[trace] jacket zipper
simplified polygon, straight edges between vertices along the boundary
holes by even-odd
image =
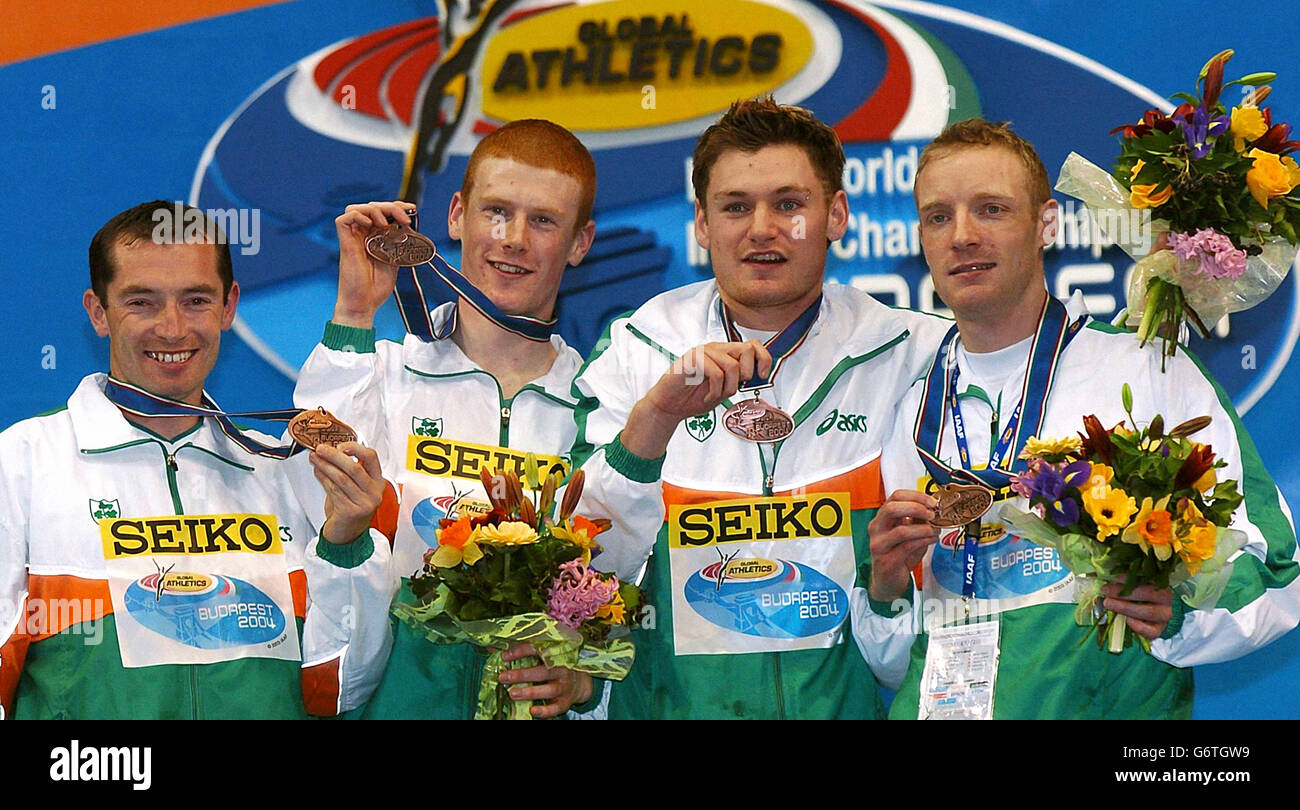
[[[163,449],[169,489],[176,515],[184,514],[183,506],[179,494],[177,478],[178,466],[174,452],[170,452],[164,447]],[[194,664],[187,665],[189,672],[189,677],[191,712],[192,719],[201,719],[199,700],[200,691],[199,686],[198,665]]]
[[[775,684],[777,719],[782,720],[786,719],[784,700],[784,693],[781,660],[782,653],[778,652],[772,653]]]

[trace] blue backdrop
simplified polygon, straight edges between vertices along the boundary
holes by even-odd
[[[356,116],[333,123],[328,96],[341,88],[321,78],[349,41],[434,15],[433,3],[395,0],[381,4],[298,0],[59,51],[0,66],[0,197],[10,204],[0,222],[1,362],[10,382],[0,391],[0,426],[59,405],[85,373],[107,367],[107,347],[91,330],[80,304],[89,238],[108,216],[150,198],[194,200],[204,207],[256,207],[261,213],[261,250],[235,259],[236,275],[247,288],[241,334],[229,335],[209,389],[227,406],[270,407],[289,402],[294,368],[318,337],[333,298],[331,217],[347,202],[396,195],[402,156],[385,143],[393,132],[356,125]],[[820,3],[803,21],[814,32],[837,31],[839,54],[818,82],[783,94],[839,124],[857,173],[849,178],[855,225],[831,256],[831,278],[868,288],[890,302],[931,307],[922,264],[904,232],[915,218],[905,181],[908,150],[923,143],[925,128],[872,129],[887,112],[918,98],[926,64],[947,78],[950,118],[972,112],[1011,120],[1040,147],[1051,172],[1071,149],[1107,166],[1116,149],[1106,130],[1137,117],[1154,99],[1188,89],[1206,58],[1224,46],[1237,49],[1228,74],[1275,69],[1280,76],[1270,101],[1277,119],[1294,120],[1300,108],[1300,60],[1286,25],[1261,26],[1255,16],[1228,14],[1212,2],[1182,3],[1177,10],[1119,2],[964,2],[944,4],[881,2],[873,25],[854,3]],[[706,108],[694,119],[627,134],[589,133],[601,174],[597,245],[590,260],[566,279],[561,323],[572,343],[589,346],[603,319],[665,288],[703,277],[707,270],[689,248],[683,162]],[[1292,504],[1300,501],[1293,412],[1300,386],[1300,362],[1291,350],[1299,328],[1294,277],[1264,307],[1232,321],[1227,337],[1198,347],[1236,399],[1272,473]],[[1300,717],[1300,697],[1287,687],[1300,673],[1300,635],[1293,634],[1264,650],[1233,663],[1197,669],[1196,717]],[[1126,260],[1112,248],[1097,250],[1076,241],[1049,252],[1049,281],[1058,292],[1073,285],[1103,300],[1116,297]],[[479,122],[467,120],[447,154],[445,171],[425,178],[426,231],[438,237],[442,207],[463,169],[464,139]],[[411,45],[409,67],[427,53],[431,30],[410,29]],[[912,86],[885,87],[903,61],[911,67]],[[393,102],[385,73],[372,73],[373,91]],[[362,70],[354,74],[365,107],[367,88]],[[852,122],[853,112],[874,104],[869,114]]]

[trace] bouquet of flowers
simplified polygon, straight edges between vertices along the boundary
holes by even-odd
[[[588,567],[593,552],[600,550],[594,538],[610,524],[605,520],[592,520],[573,514],[585,482],[582,470],[575,473],[566,488],[557,518],[550,517],[563,474],[555,469],[542,478],[537,461],[529,455],[523,470],[534,495],[526,497],[517,473],[480,473],[493,509],[488,514],[441,520],[437,548],[426,553],[424,569],[410,581],[417,604],[395,606],[394,613],[435,643],[470,643],[488,651],[475,719],[530,719],[529,704],[513,701],[497,677],[505,667],[501,652],[515,643],[532,643],[547,666],[562,667],[620,681],[633,664],[634,648],[628,636],[641,611],[641,589]],[[511,668],[534,666],[538,662],[532,657],[510,663]]]
[[[1123,580],[1123,596],[1143,585],[1170,589],[1191,608],[1212,608],[1224,590],[1233,566],[1227,559],[1245,544],[1245,534],[1227,527],[1242,499],[1235,480],[1218,481],[1215,471],[1226,464],[1216,459],[1211,447],[1188,438],[1209,424],[1209,416],[1193,418],[1165,432],[1162,417],[1157,414],[1145,428],[1131,429],[1121,423],[1107,431],[1094,415],[1083,418],[1084,433],[1063,439],[1029,439],[1020,457],[1028,459],[1028,470],[1013,478],[1012,489],[1030,501],[1030,513],[1005,504],[1000,515],[1014,534],[1057,551],[1063,565],[1079,578],[1077,624],[1098,629],[1098,644],[1117,654],[1128,645],[1124,615],[1099,611],[1101,585]],[[1132,392],[1125,383],[1122,402],[1132,424]],[[1148,652],[1150,642],[1138,638]]]
[[[1056,189],[1085,201],[1110,239],[1138,261],[1127,288],[1127,308],[1118,318],[1136,331],[1142,344],[1159,336],[1166,356],[1172,356],[1188,320],[1204,338],[1224,315],[1253,307],[1271,294],[1285,277],[1295,259],[1300,228],[1300,168],[1290,155],[1300,144],[1290,140],[1291,125],[1273,121],[1271,110],[1260,106],[1269,93],[1274,73],[1256,73],[1223,83],[1224,67],[1234,53],[1226,49],[1209,60],[1198,77],[1198,94],[1174,94],[1182,103],[1169,115],[1151,108],[1138,123],[1117,127],[1111,134],[1122,132],[1121,150],[1112,175],[1072,152],[1062,169]],[[1222,101],[1221,93],[1232,84],[1251,89],[1230,111]]]

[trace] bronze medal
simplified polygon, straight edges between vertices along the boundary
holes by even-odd
[[[991,508],[993,501],[992,492],[983,487],[972,485],[947,484],[941,486],[932,494],[939,503],[935,516],[930,521],[931,525],[940,528],[949,528],[965,526],[979,519]]]
[[[365,244],[367,252],[375,259],[386,264],[401,266],[414,266],[423,264],[431,260],[437,254],[433,241],[409,227],[396,223],[391,223],[387,231],[367,237]]]
[[[341,443],[355,441],[357,437],[355,431],[323,408],[301,411],[290,421],[288,427],[289,433],[297,443],[311,450],[315,450],[321,444],[336,446]]]
[[[723,416],[724,427],[734,435],[744,440],[757,443],[770,443],[780,441],[792,434],[794,427],[793,419],[783,410],[756,397],[752,399],[736,403],[726,410]]]

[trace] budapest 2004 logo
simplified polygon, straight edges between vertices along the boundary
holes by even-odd
[[[726,559],[708,566],[689,577],[684,587],[686,600],[695,611],[714,625],[752,636],[772,638],[800,638],[814,636],[836,629],[847,615],[847,594],[836,582],[810,566],[797,562],[756,558]]]
[[[270,597],[248,582],[228,576],[193,572],[164,571],[146,575],[129,585],[124,594],[124,604],[128,614],[151,631],[191,647],[208,650],[270,642],[280,637],[286,630],[286,617]]]
[[[717,0],[704,4],[673,0],[489,0],[453,5],[447,18],[423,18],[359,35],[304,57],[270,78],[228,118],[211,140],[195,172],[190,201],[203,207],[260,209],[262,250],[239,258],[241,336],[270,363],[292,377],[311,349],[333,302],[336,253],[332,220],[349,202],[408,198],[428,211],[425,228],[454,263],[441,212],[460,182],[469,152],[484,134],[517,117],[547,117],[569,127],[590,147],[598,167],[597,239],[584,264],[567,272],[559,303],[560,332],[582,353],[592,347],[606,320],[664,289],[708,277],[707,256],[693,244],[688,163],[695,137],[734,99],[772,92],[780,101],[808,107],[840,133],[848,160],[843,181],[853,210],[846,237],[831,246],[828,278],[867,290],[889,304],[943,312],[923,262],[911,193],[919,150],[948,123],[975,115],[1013,122],[1039,149],[1052,175],[1072,150],[1106,166],[1117,149],[1107,130],[1168,102],[1131,80],[1043,39],[965,12],[908,0]],[[1235,317],[1216,325],[1219,339],[1192,344],[1243,412],[1261,397],[1279,376],[1300,331],[1294,275],[1249,317]],[[1105,241],[1087,210],[1067,200],[1056,243],[1046,253],[1048,284],[1059,298],[1081,290],[1093,315],[1109,320],[1122,305],[1130,259]],[[401,334],[396,312],[380,310],[380,334]]]

